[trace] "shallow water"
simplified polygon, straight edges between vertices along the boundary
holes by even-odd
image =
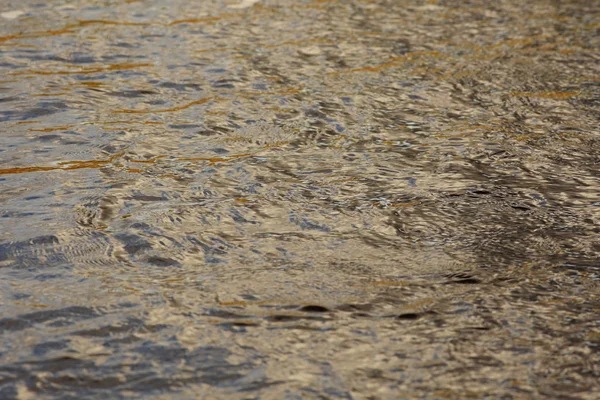
[[[0,9],[0,399],[357,398],[539,398],[592,399],[600,397],[600,4],[592,1],[439,1],[308,1],[60,0],[51,2],[3,0]]]

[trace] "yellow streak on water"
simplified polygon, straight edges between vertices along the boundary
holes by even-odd
[[[229,157],[198,157],[182,158],[178,158],[178,161],[207,161],[212,164],[224,162],[228,162],[237,159],[247,157],[252,155],[252,153],[241,153],[243,154],[239,154],[233,155]]]
[[[235,13],[226,13],[221,15],[198,18],[194,18],[175,20],[165,24],[146,22],[114,21],[98,19],[84,20],[77,21],[74,23],[67,24],[64,28],[55,30],[40,31],[32,32],[24,32],[0,37],[0,43],[6,42],[11,40],[20,39],[26,39],[62,35],[76,32],[75,28],[80,28],[92,25],[111,26],[136,26],[140,27],[158,25],[167,27],[185,23],[200,23],[215,22],[225,18],[240,15]]]
[[[105,83],[104,82],[96,81],[83,81],[78,83],[81,84],[81,85],[89,87],[100,87],[105,85]]]
[[[92,25],[111,25],[132,26],[147,26],[152,25],[151,23],[139,22],[118,21],[102,20],[82,20],[70,26],[83,26],[81,27]]]
[[[21,167],[17,167],[0,169],[0,175],[15,174],[34,172],[40,172],[56,170],[73,170],[93,168],[101,168],[106,166],[118,158],[123,157],[123,152],[112,156],[107,159],[103,160],[73,161],[62,162],[55,166],[41,166]]]
[[[226,101],[231,99],[222,97],[212,96],[201,99],[192,101],[181,105],[163,109],[143,110],[130,109],[114,110],[111,112],[118,114],[144,114],[163,113],[180,111],[198,105],[206,104],[211,101]],[[245,98],[253,98],[259,96],[267,96],[278,95],[282,96],[300,93],[302,88],[290,88],[285,90],[277,91],[249,92],[231,92],[238,97]]]
[[[34,32],[27,33],[27,32],[0,37],[0,43],[15,39],[24,39],[44,37],[52,36],[56,36],[75,32],[71,29],[67,28],[57,30],[53,30]]]
[[[573,97],[578,95],[580,93],[575,91],[571,92],[561,92],[547,91],[545,92],[511,92],[510,94],[517,97],[530,97],[548,99],[565,99]]]
[[[215,16],[212,16],[196,18],[191,18],[175,20],[168,23],[164,26],[171,26],[181,24],[188,24],[192,23],[193,24],[200,23],[215,22],[220,20],[226,18],[238,15],[234,13],[226,13]]]
[[[123,157],[124,153],[118,153],[106,159],[100,160],[74,161],[61,162],[54,166],[41,166],[15,167],[0,169],[0,175],[17,174],[35,172],[41,172],[57,170],[74,170],[92,168],[102,168],[108,165],[117,159]],[[187,157],[177,158],[176,161],[207,161],[212,165],[231,161],[237,159],[251,156],[257,152],[252,153],[245,153],[237,154],[227,157]],[[155,164],[159,159],[167,157],[167,155],[160,155],[147,160],[135,159],[127,160],[127,162],[145,164]],[[134,168],[127,168],[126,172],[140,173],[144,171]],[[160,177],[167,177],[179,180],[179,176],[172,174],[164,174]],[[275,145],[264,145],[261,149],[267,149]]]
[[[26,75],[70,75],[91,74],[103,72],[128,70],[143,67],[147,67],[152,66],[152,64],[146,63],[123,63],[121,64],[109,64],[105,66],[83,68],[76,70],[57,70],[59,71],[33,70],[17,71],[10,74],[15,76]]]
[[[60,126],[45,128],[40,129],[36,129],[30,128],[29,131],[34,132],[50,132],[57,131],[68,130],[73,128],[73,125],[66,125],[64,126]]]
[[[203,104],[207,103],[212,100],[224,100],[223,98],[215,97],[207,97],[202,99],[201,99],[190,102],[183,105],[164,109],[146,110],[125,109],[121,110],[114,110],[113,113],[139,114],[160,113],[171,112],[183,110],[194,106]]]
[[[140,160],[142,159],[134,159],[128,160],[129,162],[138,163],[142,163],[151,164],[156,163],[157,160],[167,157],[166,155],[161,155],[148,159]]]

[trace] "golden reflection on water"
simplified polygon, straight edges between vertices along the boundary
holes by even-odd
[[[600,279],[598,141],[598,60],[600,8],[594,2],[484,2],[328,1],[78,1],[34,2],[6,3],[0,14],[0,294],[0,399],[53,398],[418,398],[598,398]]]
[[[31,70],[19,71],[9,74],[18,76],[21,75],[70,75],[93,74],[110,71],[119,71],[132,69],[136,69],[142,67],[146,67],[153,66],[150,64],[140,64],[127,63],[123,64],[110,64],[105,66],[88,68],[81,68],[76,70],[68,71],[56,71]]]

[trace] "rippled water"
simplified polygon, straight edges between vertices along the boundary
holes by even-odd
[[[51,2],[4,0],[0,5],[0,399],[211,398],[537,398],[592,399],[600,397],[600,4],[593,1],[486,1],[304,0],[185,1],[181,0],[60,0]]]

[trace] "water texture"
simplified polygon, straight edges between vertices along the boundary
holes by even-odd
[[[600,398],[600,4],[596,1],[241,0],[60,0],[54,1],[2,0],[0,14],[0,399],[309,399]]]

